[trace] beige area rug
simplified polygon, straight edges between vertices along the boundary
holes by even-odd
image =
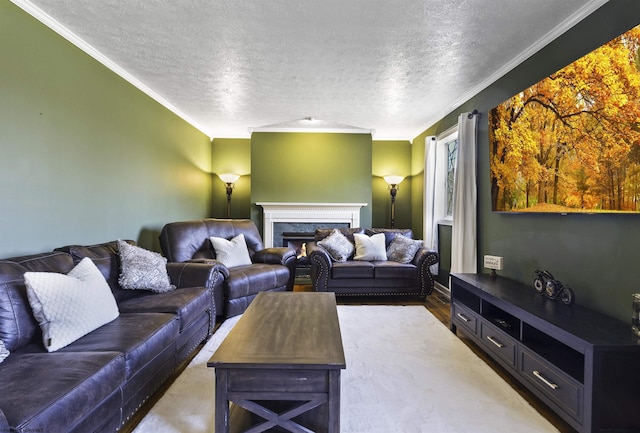
[[[420,306],[339,306],[338,313],[348,369],[342,371],[341,394],[341,433],[525,433],[558,431],[426,309]],[[135,429],[135,433],[212,433],[214,424],[214,370],[205,366],[207,361],[236,322],[237,317],[225,322],[166,393]]]

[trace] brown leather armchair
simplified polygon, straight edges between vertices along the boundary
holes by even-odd
[[[247,219],[204,219],[200,220],[167,223],[163,228],[160,235],[161,250],[169,262],[205,262],[217,267],[223,278],[211,283],[218,314],[225,318],[243,313],[258,293],[262,291],[292,291],[295,277],[296,255],[292,248],[277,247],[265,249],[260,235],[254,223]],[[230,240],[240,234],[244,235],[252,264],[228,268],[216,259],[216,253],[210,241],[212,236]]]

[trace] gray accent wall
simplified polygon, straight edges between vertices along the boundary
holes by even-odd
[[[3,0],[0,5],[0,178],[0,258],[40,252],[71,243],[90,244],[124,238],[137,240],[145,247],[158,249],[157,232],[168,221],[208,217],[211,204],[211,143],[209,138],[10,2]]]
[[[491,212],[489,170],[488,111],[510,97],[640,23],[640,3],[635,0],[616,0],[607,3],[597,11],[475,97],[466,102],[416,139],[414,145],[423,147],[425,135],[436,135],[455,124],[459,113],[476,109],[480,111],[478,138],[478,244],[479,270],[486,272],[482,267],[482,257],[486,254],[504,256],[504,270],[498,273],[528,284],[532,282],[535,269],[548,269],[558,279],[572,287],[576,296],[576,302],[624,321],[630,321],[632,293],[640,291],[640,215],[528,214],[504,214]]]

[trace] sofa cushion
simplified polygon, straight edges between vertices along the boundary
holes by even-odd
[[[384,234],[381,233],[370,236],[363,234],[354,234],[356,252],[352,260],[362,260],[366,261],[383,260],[387,260],[385,240]]]
[[[158,294],[152,293],[125,301],[119,304],[120,313],[134,313],[138,312],[153,313],[170,313],[175,314],[179,317],[180,323],[180,331],[186,328],[195,320],[211,308],[212,301],[210,290],[204,287],[180,288],[168,293],[162,293]]]
[[[343,228],[331,228],[325,229],[321,228],[317,228],[315,232],[314,239],[317,242],[322,240],[332,234],[333,230],[337,230],[345,236],[350,242],[355,243],[353,234],[358,233],[365,233],[365,229],[361,228],[353,228],[345,227]]]
[[[250,265],[252,263],[248,251],[244,235],[241,233],[230,240],[218,237],[210,237],[210,241],[212,244],[216,254],[216,259],[229,268],[240,266]]]
[[[30,343],[40,332],[39,326],[33,315],[28,301],[24,284],[23,275],[26,269],[14,262],[4,260],[0,262],[0,339],[4,341],[6,348],[11,351],[15,350]]]
[[[375,265],[375,269],[374,274],[376,279],[410,279],[415,280],[417,277],[418,268],[412,264],[404,264],[393,261],[382,261],[380,262],[373,262]]]
[[[257,263],[247,266],[242,266],[233,268],[229,270],[229,276],[225,282],[225,298],[228,300],[256,294],[263,291],[286,286],[290,275],[289,270],[286,266],[270,264]]]
[[[387,252],[387,259],[401,263],[410,263],[413,259],[417,251],[423,246],[423,241],[411,239],[400,234],[394,238],[394,239],[389,246]]]
[[[26,287],[24,283],[24,273],[28,271],[45,271],[66,273],[74,267],[74,263],[70,255],[60,252],[49,252],[0,260],[0,339],[4,341],[6,348],[12,352],[35,341],[40,341],[40,327],[33,314],[27,298]]]
[[[175,286],[171,284],[166,268],[167,260],[159,254],[130,244],[121,240],[117,241],[121,270],[118,281],[120,285],[123,289],[141,290],[149,290],[153,292],[160,293],[168,292],[174,290]]]
[[[369,279],[374,278],[374,262],[362,261],[345,261],[347,262],[334,263],[331,269],[331,277],[335,279]]]
[[[329,235],[316,243],[324,248],[332,259],[337,262],[344,262],[352,255],[355,250],[354,244],[338,229],[333,229],[330,235]]]
[[[116,241],[113,241],[104,243],[86,246],[82,245],[71,245],[58,248],[55,250],[67,252],[73,257],[74,262],[78,263],[85,257],[90,258],[102,273],[111,288],[115,298],[118,303],[123,300],[133,298],[141,295],[140,291],[122,289],[119,284],[120,266],[120,262],[117,243]],[[126,242],[134,246],[136,242],[126,240]]]
[[[115,319],[119,314],[117,305],[109,287],[101,273],[89,258],[85,258],[67,274],[51,272],[25,272],[24,277],[27,288],[27,295],[34,314],[40,325],[44,344],[47,351],[56,351],[97,328]]]
[[[178,336],[180,324],[175,315],[160,313],[122,313],[117,319],[93,331],[60,350],[62,352],[118,351],[124,353],[125,357],[126,377],[128,379],[176,340]]]
[[[209,238],[213,236],[226,239],[230,239],[243,233],[250,257],[257,252],[263,250],[264,246],[259,232],[253,221],[246,219],[209,219],[167,223],[163,228],[160,235],[160,243],[163,252],[170,262],[181,262],[194,259],[216,259],[215,252]]]
[[[105,399],[118,390],[123,382],[125,370],[123,354],[114,352],[71,353],[46,353],[13,354],[3,363],[0,372],[0,381],[2,388],[0,395],[0,406],[10,425],[17,431],[46,432],[65,432],[80,421]]]
[[[402,235],[407,238],[413,238],[413,233],[411,229],[401,229],[379,228],[368,228],[363,232],[370,236],[380,233],[384,234],[386,247],[388,248],[395,237],[399,235]]]

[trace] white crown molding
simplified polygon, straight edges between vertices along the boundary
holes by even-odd
[[[459,107],[464,103],[477,95],[499,79],[515,68],[577,24],[610,0],[590,0],[581,8],[545,35],[536,41],[519,55],[498,69],[486,79],[481,82],[449,105],[446,109],[435,115],[426,122],[428,126],[425,130],[430,128]],[[421,134],[424,130],[417,132]]]
[[[292,127],[258,127],[249,129],[250,134],[257,132],[284,132],[307,133],[330,133],[353,134],[374,134],[376,130],[368,129],[342,128],[314,128]]]
[[[77,47],[112,71],[157,102],[212,139],[213,136],[212,131],[208,131],[189,116],[153,90],[103,54],[41,9],[36,6],[27,0],[10,0],[14,4],[42,23]]]

